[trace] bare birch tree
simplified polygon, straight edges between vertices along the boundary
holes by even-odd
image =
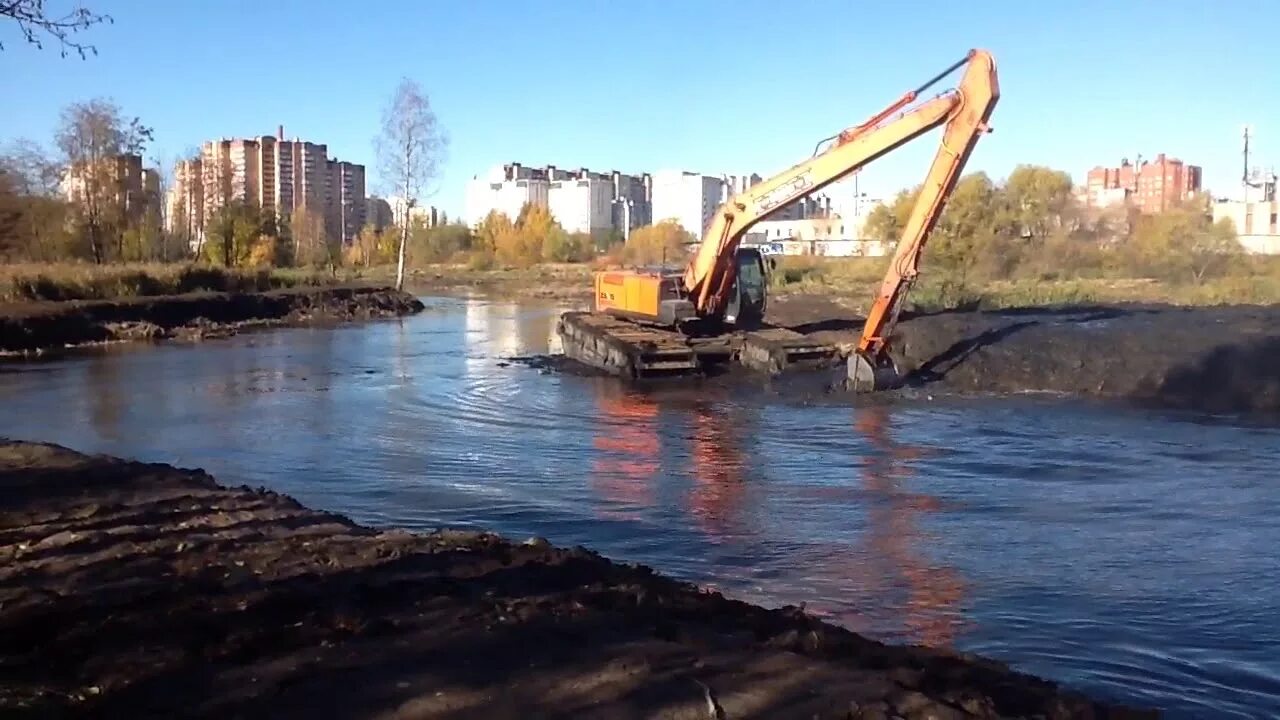
[[[398,251],[396,289],[403,289],[405,255],[412,211],[423,193],[429,190],[443,160],[448,144],[447,136],[439,125],[427,95],[417,83],[407,78],[401,81],[383,114],[381,134],[375,139],[379,173],[382,182],[403,198],[403,217],[399,219],[401,234]]]

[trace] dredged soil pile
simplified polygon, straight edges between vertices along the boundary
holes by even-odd
[[[300,288],[253,293],[203,293],[133,298],[111,301],[80,301],[23,303],[0,306],[0,353],[31,353],[93,343],[170,339],[197,339],[229,335],[243,329],[322,322],[340,322],[407,315],[423,310],[423,304],[410,294],[383,287],[348,286],[344,287]]]
[[[642,567],[619,565],[583,549],[561,549],[537,540],[516,544],[485,533],[444,531],[420,535],[362,528],[341,517],[308,510],[289,498],[261,490],[222,488],[205,473],[80,454],[54,446],[0,441],[0,716],[50,717],[779,718],[1151,717],[1155,715],[1103,706],[990,661],[919,648],[885,646],[810,618],[798,609],[765,610],[664,578]]]
[[[1189,308],[1158,305],[1117,305],[1032,308],[989,312],[959,311],[903,316],[892,346],[893,357],[910,383],[954,391],[1003,392],[1045,391],[1119,398],[1147,405],[1215,412],[1280,412],[1280,307],[1242,306]],[[840,342],[852,342],[860,330],[861,318],[855,313],[819,296],[780,297],[773,305],[770,321]]]

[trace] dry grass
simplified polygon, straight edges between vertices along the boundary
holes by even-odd
[[[90,300],[181,294],[202,291],[249,292],[300,286],[314,286],[332,283],[339,279],[321,271],[284,269],[232,269],[200,264],[131,264],[95,265],[83,263],[27,263],[0,265],[0,302]]]
[[[1062,304],[1144,302],[1195,306],[1229,304],[1280,304],[1280,257],[1249,257],[1227,274],[1198,283],[1177,283],[1146,278],[1125,277],[1119,273],[1083,273],[1066,269],[1057,273],[1058,278],[1030,277],[985,281],[971,279],[961,282],[939,269],[923,268],[921,278],[910,295],[909,304],[916,309],[931,310],[970,305],[986,308],[1018,307]],[[781,293],[825,294],[850,299],[862,305],[870,303],[888,266],[888,258],[824,258],[810,257],[782,257],[773,276],[773,291]]]

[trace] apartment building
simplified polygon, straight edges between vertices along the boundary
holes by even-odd
[[[483,221],[488,214],[494,211],[504,214],[514,221],[526,203],[548,207],[550,185],[546,175],[536,177],[518,165],[493,168],[485,177],[473,177],[466,187],[465,214],[468,223],[475,225]]]
[[[243,202],[273,213],[283,222],[301,207],[314,208],[324,216],[329,232],[346,240],[356,237],[367,216],[365,197],[365,170],[361,165],[329,159],[327,145],[286,139],[282,125],[275,136],[210,141],[203,144],[199,157],[180,162],[175,171],[175,183],[170,192],[170,207],[175,207],[185,198],[185,207],[198,207],[199,211],[193,214],[197,234],[203,232],[204,222],[222,207],[233,202]]]
[[[673,219],[700,242],[713,214],[720,205],[725,195],[725,181],[720,178],[679,170],[661,170],[652,175],[652,218],[655,223]]]
[[[62,193],[69,202],[77,204],[87,202],[91,193],[98,202],[108,204],[121,213],[121,220],[127,225],[138,225],[148,212],[159,213],[159,177],[154,170],[143,167],[141,155],[121,154],[93,163],[86,163],[71,167],[65,174],[61,183]]]
[[[1235,228],[1238,240],[1247,252],[1254,254],[1280,255],[1280,203],[1273,199],[1253,202],[1247,201],[1224,200],[1213,203],[1211,211],[1214,222],[1226,219],[1231,220]]]
[[[587,233],[594,236],[608,233],[614,226],[614,184],[611,178],[596,177],[550,180],[548,188],[548,208],[551,214],[567,232]]]
[[[372,196],[367,198],[366,205],[366,222],[374,227],[378,232],[395,224],[396,218],[391,205],[387,199]]]
[[[325,205],[326,211],[326,222],[331,236],[338,236],[348,240],[356,237],[363,226],[366,219],[365,170],[362,165],[342,161],[328,160],[326,165],[329,193],[328,201]]]
[[[614,171],[610,175],[612,186],[611,219],[613,228],[622,232],[624,238],[629,237],[630,230],[651,224],[652,179],[649,174],[632,175]]]
[[[1152,162],[1139,159],[1136,164],[1123,159],[1118,167],[1095,167],[1088,172],[1084,195],[1085,203],[1091,207],[1103,207],[1128,202],[1144,213],[1165,211],[1182,200],[1188,199],[1201,190],[1202,167],[1187,164],[1161,152]]]
[[[166,198],[165,229],[170,233],[191,239],[204,225],[204,199],[201,158],[197,157],[180,161],[175,165],[173,185],[169,190]]]
[[[474,177],[467,185],[465,219],[474,226],[492,211],[500,211],[514,220],[526,202],[543,206],[570,232],[586,232],[595,234],[617,230],[625,237],[632,229],[652,222],[651,203],[651,179],[649,175],[631,175],[617,171],[599,172],[585,168],[567,169],[552,165],[533,167],[518,163],[509,163],[493,168],[483,175]]]

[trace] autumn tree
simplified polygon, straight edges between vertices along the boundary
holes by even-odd
[[[1207,213],[1189,208],[1178,207],[1159,213],[1140,216],[1135,225],[1133,236],[1125,248],[1132,271],[1175,282],[1203,283],[1206,279],[1224,274],[1244,256],[1243,248],[1238,241],[1233,222],[1224,219],[1214,224]]]
[[[90,54],[97,55],[96,46],[76,40],[75,35],[97,24],[114,22],[110,16],[97,13],[78,5],[62,15],[49,14],[45,6],[45,0],[0,0],[0,19],[7,19],[16,23],[23,38],[38,49],[43,49],[44,44],[49,38],[57,42],[60,55],[65,58],[69,53],[74,53],[83,59]],[[4,43],[0,43],[0,51],[5,49]]]
[[[64,259],[73,253],[66,230],[68,206],[57,191],[61,170],[37,144],[26,140],[20,140],[9,144],[0,155],[0,258],[45,261]]]
[[[499,244],[507,242],[506,235],[514,232],[514,225],[511,220],[506,214],[496,210],[491,210],[477,226],[473,247],[477,252],[493,257],[497,255]]]
[[[125,173],[118,161],[123,155],[142,155],[146,143],[152,139],[152,130],[142,124],[138,118],[125,119],[117,105],[107,99],[97,99],[74,104],[63,110],[56,141],[63,155],[73,192],[75,212],[95,262],[104,263],[109,249],[108,242],[113,235],[117,242],[117,255],[122,248],[126,206],[130,201],[125,182]]]
[[[397,290],[403,287],[404,264],[410,229],[411,210],[436,177],[447,146],[447,137],[439,125],[427,95],[416,82],[406,78],[401,81],[383,114],[381,132],[375,143],[382,181],[404,199],[403,217],[399,218],[401,235],[397,256]]]
[[[419,223],[412,229],[409,255],[412,264],[416,265],[446,262],[472,247],[473,241],[472,234],[469,228],[461,224],[446,224],[428,228],[425,224]]]
[[[256,253],[254,249],[263,237],[272,237],[263,233],[263,224],[261,212],[253,205],[237,200],[219,208],[206,224],[211,240],[204,245],[204,259],[228,267],[249,265],[252,257],[257,254],[260,262],[264,253],[261,249]],[[274,250],[269,257],[274,261]]]
[[[886,243],[896,243],[900,239],[908,217],[918,195],[919,188],[908,190],[904,189],[896,194],[892,201],[878,204],[869,212],[865,225],[864,234],[871,239]]]
[[[296,265],[320,267],[337,261],[341,243],[330,238],[323,214],[316,210],[304,206],[294,211],[290,219],[290,233],[293,243],[293,260]]]
[[[580,232],[568,233],[562,232],[551,234],[543,244],[542,253],[543,259],[550,262],[570,263],[583,262],[591,259],[595,253],[595,241],[590,234]]]
[[[633,229],[624,249],[624,256],[630,262],[641,264],[652,264],[677,260],[685,254],[688,246],[697,240],[675,220],[664,220],[656,224]]]

